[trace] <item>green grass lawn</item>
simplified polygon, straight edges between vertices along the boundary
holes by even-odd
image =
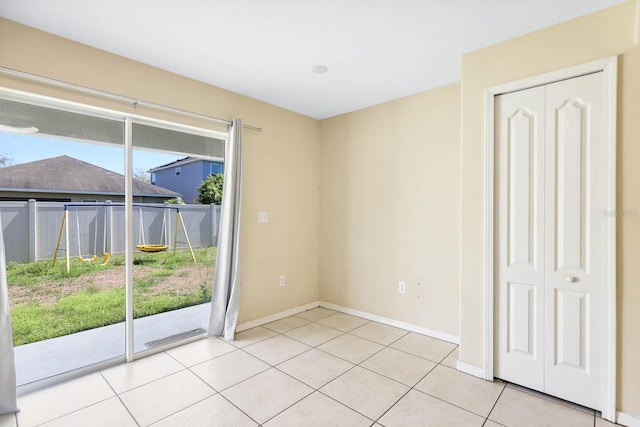
[[[123,256],[114,256],[106,266],[73,260],[70,273],[66,273],[64,260],[53,268],[50,261],[20,264],[7,265],[7,276],[11,301],[20,300],[11,309],[14,344],[16,346],[121,322],[125,320],[124,260]],[[134,262],[134,317],[142,317],[211,301],[211,279],[216,257],[216,248],[195,250],[197,263],[194,264],[188,252],[178,252],[175,256],[169,252],[150,254],[136,254]]]

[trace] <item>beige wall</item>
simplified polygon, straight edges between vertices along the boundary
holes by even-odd
[[[621,54],[619,63],[617,205],[618,210],[639,212],[640,208],[640,193],[637,186],[640,181],[640,146],[640,48],[633,45],[633,32],[634,2],[630,1],[623,4],[463,56],[462,74],[462,187],[461,226],[464,242],[461,259],[461,342],[460,357],[463,362],[484,368],[484,283],[483,252],[484,148],[484,91],[487,87],[610,56]],[[618,319],[618,410],[640,417],[640,330],[637,326],[640,322],[640,238],[640,215],[619,218],[617,231]]]
[[[460,85],[455,84],[322,121],[321,128],[321,223],[320,292],[322,300],[413,324],[458,337],[459,297],[459,163]],[[398,281],[406,281],[407,294],[398,294]]]
[[[242,296],[240,322],[245,322],[318,300],[319,296],[318,272],[319,256],[319,123],[315,120],[260,102],[76,43],[0,18],[0,66],[48,77],[204,114],[225,118],[241,117],[244,123],[262,127],[263,133],[244,131],[244,186],[242,228]],[[142,108],[135,110],[128,105],[79,94],[0,75],[0,87],[11,88],[184,123],[224,130],[209,123]],[[258,210],[270,211],[269,224],[257,224]],[[278,282],[280,274],[287,275],[287,286],[280,288]]]

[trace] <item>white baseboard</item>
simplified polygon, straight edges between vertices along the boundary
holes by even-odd
[[[484,369],[463,362],[458,359],[456,367],[458,371],[483,379],[486,379],[486,374]]]
[[[459,344],[459,337],[411,324],[387,318],[366,312],[352,309],[338,305],[321,301],[316,301],[300,306],[296,307],[264,317],[240,324],[236,328],[236,332],[240,332],[291,316],[317,307],[322,307],[364,318],[365,319],[396,327],[428,336],[455,344]]]
[[[261,318],[257,319],[237,325],[236,332],[240,332],[278,320],[315,308],[320,306],[321,302],[317,301],[300,306],[277,313]]]
[[[319,306],[326,308],[367,319],[373,321],[395,327],[407,330],[459,345],[459,337],[411,324],[387,318],[366,312],[361,311],[326,302],[321,301]]]
[[[631,427],[640,427],[640,418],[621,412],[617,412],[616,415],[616,422],[624,426]]]

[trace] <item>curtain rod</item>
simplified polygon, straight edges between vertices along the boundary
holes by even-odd
[[[49,78],[12,69],[4,67],[0,67],[0,73],[14,76],[51,85],[86,93],[120,101],[132,104],[135,109],[138,106],[143,106],[196,118],[203,119],[231,126],[232,121],[189,111],[152,102],[87,87],[54,79]],[[262,132],[262,128],[244,124],[243,123],[242,128],[253,130],[258,132]]]

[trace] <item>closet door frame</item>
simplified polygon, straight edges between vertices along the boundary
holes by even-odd
[[[603,175],[603,204],[605,217],[603,235],[603,298],[603,334],[602,341],[604,349],[602,362],[603,366],[602,415],[604,419],[615,422],[616,414],[616,224],[616,126],[617,84],[617,56],[615,56],[487,88],[485,92],[485,168],[484,185],[485,189],[484,206],[484,258],[483,262],[485,271],[484,284],[485,288],[484,357],[484,379],[493,381],[494,377],[494,323],[495,249],[495,162],[494,129],[495,123],[494,110],[495,96],[598,72],[603,72],[603,113],[605,120],[603,129],[605,153],[602,159]]]

